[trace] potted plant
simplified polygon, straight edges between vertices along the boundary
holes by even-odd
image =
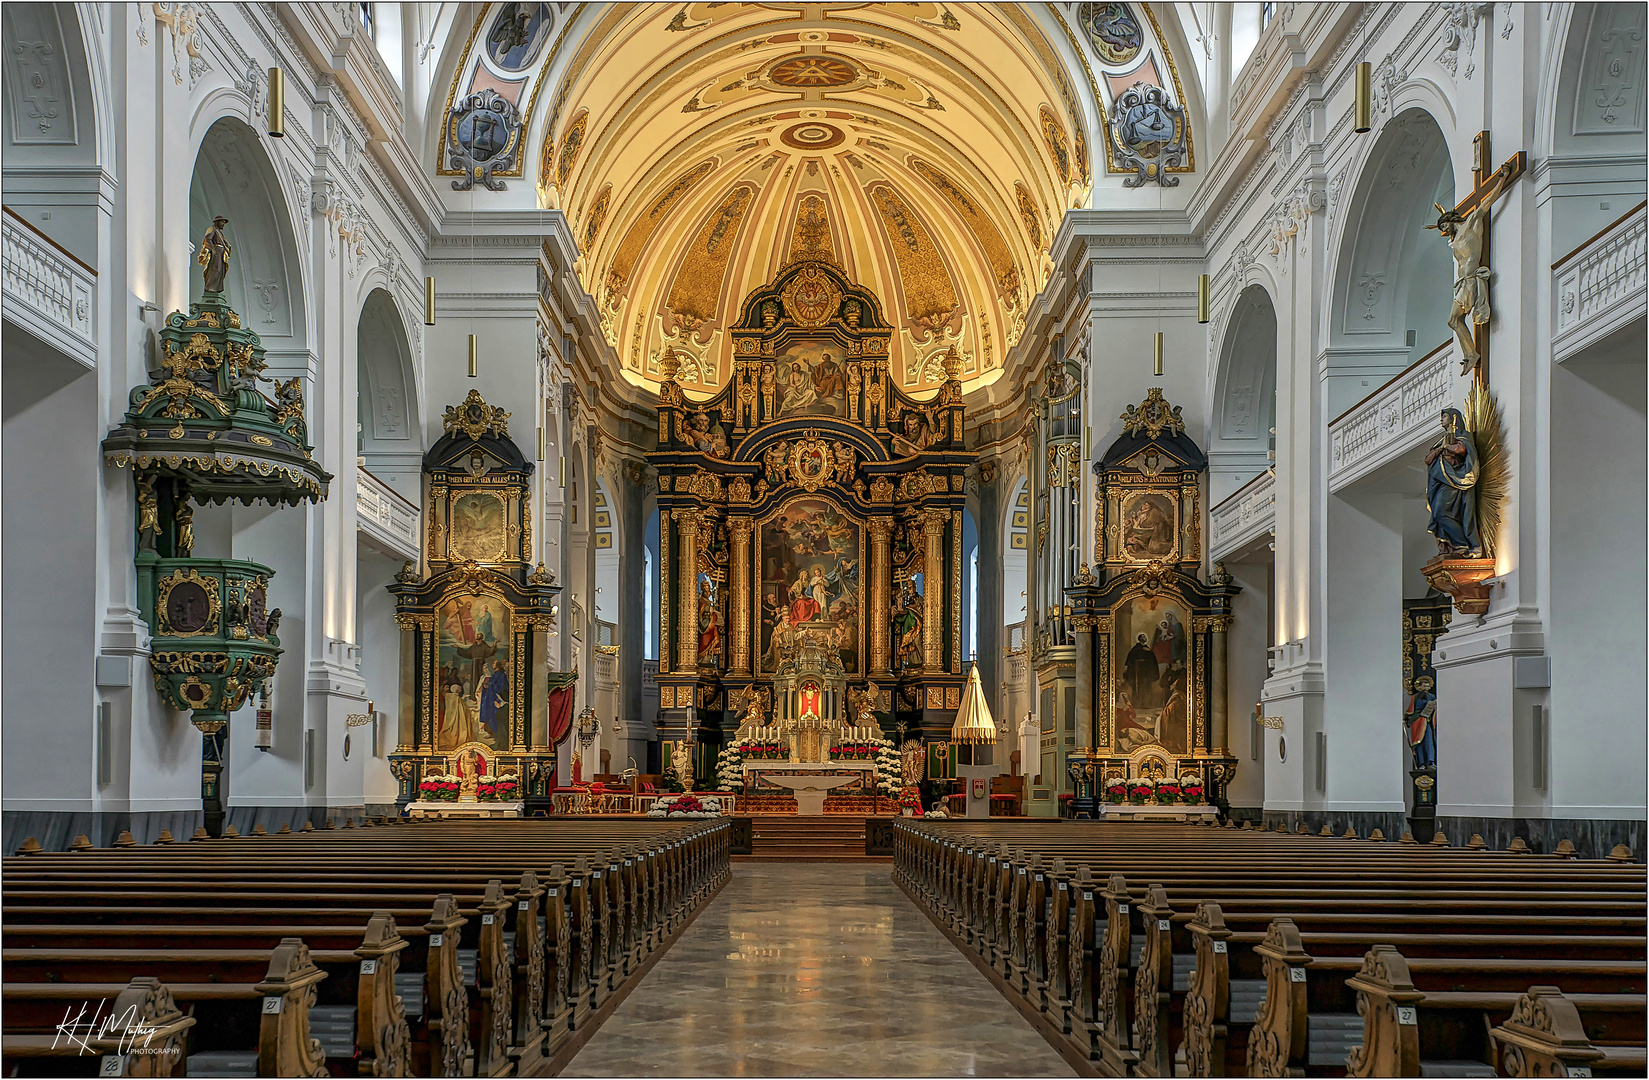
[[[1156,801],[1160,804],[1173,804],[1179,802],[1181,795],[1181,789],[1177,779],[1164,777],[1156,786]]]
[[[899,792],[898,804],[901,808],[901,813],[907,817],[923,817],[922,811],[919,790],[915,785],[905,787]]]
[[[1135,777],[1129,781],[1128,793],[1130,803],[1137,805],[1142,805],[1151,799],[1155,792],[1156,784],[1150,777]]]
[[[1127,801],[1128,795],[1128,783],[1124,777],[1111,777],[1105,788],[1105,797],[1107,802],[1113,804],[1121,804]]]
[[[1188,804],[1201,804],[1204,800],[1204,789],[1200,780],[1194,777],[1182,779],[1181,788],[1181,799]]]
[[[433,774],[428,776],[419,784],[420,797],[427,801],[458,801],[460,787],[458,777],[441,774]]]

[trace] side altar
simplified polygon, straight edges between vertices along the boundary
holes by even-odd
[[[401,657],[398,740],[389,762],[398,783],[397,801],[403,808],[418,798],[426,782],[448,783],[466,767],[476,776],[514,774],[527,811],[550,810],[556,746],[570,725],[574,674],[550,670],[550,640],[559,588],[543,564],[531,567],[531,504],[529,480],[533,467],[508,434],[508,413],[485,402],[473,389],[463,403],[446,408],[445,433],[425,456],[423,467],[427,489],[426,578],[410,561],[387,589],[395,598]]]
[[[694,775],[713,773],[717,748],[741,726],[800,722],[813,702],[813,717],[840,719],[844,703],[853,704],[858,724],[876,724],[888,738],[943,742],[949,733],[965,679],[962,618],[964,474],[978,456],[964,447],[960,355],[952,348],[941,356],[945,382],[925,401],[902,392],[890,353],[896,336],[876,295],[850,281],[828,251],[806,250],[746,298],[726,338],[732,354],[726,386],[702,396],[673,347],[659,361],[658,447],[646,457],[657,473],[660,534],[659,675],[661,737],[695,748]],[[775,713],[750,717],[746,701],[771,702]]]
[[[1228,748],[1226,701],[1226,651],[1232,599],[1239,590],[1219,564],[1204,577],[1200,500],[1206,456],[1187,434],[1179,411],[1153,386],[1138,407],[1130,406],[1122,416],[1125,429],[1093,467],[1098,481],[1092,570],[1085,562],[1065,592],[1076,637],[1079,746],[1065,756],[1075,791],[1073,811],[1077,817],[1099,817],[1109,784],[1118,779],[1173,783],[1175,790],[1201,789],[1206,803],[1225,811],[1225,790],[1238,764]],[[1107,818],[1140,816],[1119,806],[1104,806]]]

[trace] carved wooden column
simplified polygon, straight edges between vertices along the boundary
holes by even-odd
[[[950,515],[942,508],[927,511],[924,520],[924,586],[925,610],[923,628],[924,670],[931,672],[944,671],[941,629],[943,624],[945,596],[947,592],[943,553],[944,532]]]
[[[754,523],[750,517],[729,517],[728,525],[732,549],[731,553],[732,569],[731,573],[732,587],[730,592],[732,648],[732,674],[749,676],[751,669],[750,626],[750,589],[751,541]]]
[[[698,624],[696,609],[697,580],[696,561],[698,549],[701,510],[687,509],[679,512],[677,517],[680,552],[678,559],[679,576],[678,641],[677,672],[694,674],[697,668]]]
[[[871,677],[877,679],[889,678],[891,600],[890,593],[891,571],[891,538],[895,524],[892,516],[878,515],[870,518],[868,526],[871,539],[870,580],[871,585],[869,622]]]
[[[1217,756],[1228,756],[1227,643],[1231,616],[1216,616],[1209,621],[1210,637],[1209,742],[1210,753]]]
[[[421,636],[418,632],[416,616],[408,614],[396,614],[396,621],[400,629],[400,656],[397,753],[409,753],[414,751],[417,741],[417,701],[419,690],[419,669],[417,652]]]

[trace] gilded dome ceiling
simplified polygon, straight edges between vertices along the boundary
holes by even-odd
[[[904,389],[918,391],[942,382],[941,356],[954,345],[964,360],[964,381],[976,385],[994,379],[1023,326],[1027,306],[1047,277],[1047,246],[1067,206],[1085,205],[1092,183],[1092,151],[1084,139],[1083,103],[1048,40],[1026,9],[1014,4],[614,4],[580,41],[558,84],[536,153],[540,200],[567,212],[582,254],[577,268],[628,379],[654,384],[662,351],[674,346],[688,390],[719,391],[730,368],[726,332],[744,297],[795,258],[829,259],[876,293],[899,331],[893,357]]]

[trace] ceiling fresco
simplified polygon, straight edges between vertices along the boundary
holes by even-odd
[[[536,148],[540,200],[568,212],[582,249],[577,272],[600,306],[604,329],[629,378],[642,385],[659,381],[658,360],[667,345],[677,350],[688,392],[719,390],[730,367],[725,330],[745,296],[794,258],[828,258],[878,294],[900,331],[894,357],[903,388],[920,391],[942,383],[941,356],[954,345],[963,358],[965,382],[992,381],[1022,329],[1026,307],[1047,277],[1046,247],[1067,206],[1088,204],[1094,170],[1089,146],[1069,134],[1085,127],[1078,96],[1038,25],[1015,6],[948,4],[651,4],[605,11],[566,66]]]

